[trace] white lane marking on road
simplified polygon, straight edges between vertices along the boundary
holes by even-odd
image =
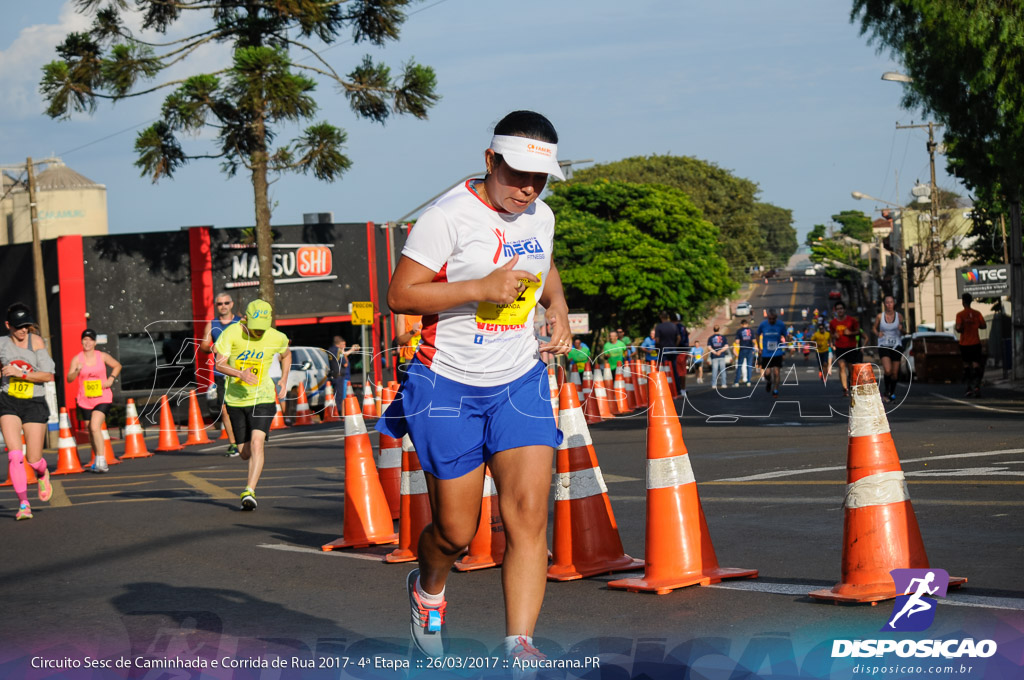
[[[977,404],[931,392],[931,396],[937,397],[944,400],[978,409],[1003,413],[1018,414],[1024,414],[1024,411],[1020,410],[1004,409]]]
[[[52,495],[49,503],[51,507],[64,507],[71,506],[72,504],[66,492],[62,483],[53,477],[52,473],[50,477],[51,483]]]
[[[344,432],[339,428],[332,428],[330,429],[320,430],[313,432],[291,432],[280,434],[273,434],[267,445],[270,446],[282,443],[294,442],[307,440],[314,441],[323,438],[332,438],[340,440],[344,440]],[[196,452],[201,453],[207,453],[226,449],[226,444],[221,443],[216,445],[197,449]]]
[[[256,547],[292,552],[320,555],[345,557],[380,562],[383,558],[379,555],[340,551],[326,551],[310,548],[280,544],[261,544]]]
[[[818,472],[845,471],[847,466],[837,466],[784,470],[780,470],[761,474],[738,477],[724,478],[716,481],[751,481],[818,473]],[[1008,449],[1001,450],[932,456],[912,459],[906,459],[902,461],[903,465],[940,460],[981,457],[1024,453],[1024,449]]]
[[[235,494],[220,486],[216,485],[189,472],[182,471],[172,472],[172,476],[185,483],[191,487],[216,499],[232,499],[237,498]]]
[[[949,591],[946,598],[937,600],[940,604],[945,605],[1024,611],[1024,599],[995,597],[962,593],[954,589]],[[792,596],[797,595],[806,595],[815,588],[805,584],[775,583],[768,583],[748,580],[725,582],[711,585],[706,587],[732,590],[749,591]]]

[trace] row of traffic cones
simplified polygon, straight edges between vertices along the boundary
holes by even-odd
[[[691,585],[709,585],[726,579],[757,577],[757,569],[720,567],[711,539],[666,373],[652,368],[648,374],[645,392],[648,399],[646,543],[645,561],[625,554],[587,425],[588,414],[579,402],[575,382],[561,382],[556,371],[548,379],[558,388],[559,422],[565,438],[557,454],[553,556],[547,578],[562,581],[643,568],[643,575],[610,581],[609,588],[662,594]],[[848,464],[849,488],[847,495],[841,582],[831,589],[811,592],[813,598],[841,602],[873,602],[898,596],[889,571],[899,568],[928,568],[928,562],[870,364],[854,366]],[[402,463],[398,500],[399,533],[394,533],[394,494],[385,490],[382,479],[393,489],[393,477],[373,468],[371,448],[358,403],[353,395],[345,401],[346,457],[344,535],[322,549],[399,543],[398,547],[384,559],[390,563],[416,560],[418,536],[431,519],[423,472],[408,435],[401,442],[382,439],[379,462],[400,450]],[[488,471],[481,504],[480,524],[467,554],[455,566],[463,571],[500,565],[504,554],[504,536],[494,487]],[[592,379],[587,401],[596,394],[598,381]],[[951,587],[965,583],[965,578],[950,578]],[[861,494],[857,488],[868,485],[875,491]],[[385,408],[393,395],[385,391]]]

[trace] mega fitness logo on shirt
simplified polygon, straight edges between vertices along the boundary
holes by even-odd
[[[525,256],[526,259],[544,259],[545,255],[543,248],[536,237],[532,237],[515,241],[508,241],[505,232],[495,228],[493,231],[497,238],[498,242],[498,246],[493,258],[493,263],[497,264],[500,257],[511,257],[515,255]]]

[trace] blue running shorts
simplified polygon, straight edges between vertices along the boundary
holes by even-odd
[[[409,366],[408,378],[383,416],[375,425],[375,430],[396,438],[409,434],[423,469],[438,479],[456,479],[474,470],[496,453],[513,448],[536,445],[556,447],[562,442],[562,432],[556,428],[552,412],[546,366],[539,362],[520,378],[504,385],[481,387],[469,385],[448,379],[434,373],[416,358]]]

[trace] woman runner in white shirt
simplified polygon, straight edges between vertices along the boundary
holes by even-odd
[[[892,401],[896,400],[896,387],[898,383],[902,354],[900,350],[900,342],[905,331],[903,318],[895,309],[895,298],[891,295],[885,295],[883,302],[883,311],[877,315],[873,325],[873,331],[877,339],[884,377],[884,397]]]
[[[545,366],[538,361],[540,351],[566,355],[571,345],[567,305],[552,253],[555,216],[538,198],[551,174],[564,179],[557,162],[557,132],[544,116],[528,110],[509,113],[495,128],[491,146],[485,152],[486,178],[468,181],[437,200],[414,225],[389,287],[388,304],[392,312],[423,315],[422,335],[404,387],[376,428],[398,438],[408,432],[425,471],[433,521],[422,532],[418,546],[419,567],[406,579],[412,610],[412,636],[416,645],[426,656],[441,657],[446,647],[444,588],[451,569],[477,531],[484,479],[484,463],[488,463],[496,485],[507,542],[503,570],[507,655],[524,658],[541,656],[531,644],[546,585],[548,504],[554,448],[562,440],[551,413]],[[551,338],[540,348],[534,333],[534,310],[538,303],[544,307]]]

